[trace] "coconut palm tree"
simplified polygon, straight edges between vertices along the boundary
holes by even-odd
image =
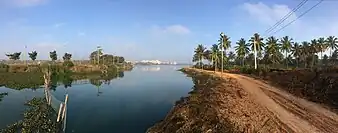
[[[296,64],[297,68],[299,65],[299,61],[301,54],[301,44],[300,46],[298,42],[296,42],[292,44],[294,45],[291,47],[291,53],[296,59],[297,66]]]
[[[263,40],[258,33],[255,33],[251,39],[249,41],[251,45],[251,50],[254,51],[255,59],[255,69],[257,69],[257,63],[258,65],[257,60],[257,51],[260,55],[261,53],[261,52],[263,49],[264,45]]]
[[[300,55],[301,59],[304,63],[304,67],[307,68],[307,63],[308,65],[307,60],[307,59],[310,55],[310,49],[309,42],[305,41],[302,42],[301,50],[299,51],[301,51]]]
[[[211,48],[211,52],[212,60],[215,71],[216,71],[216,70],[218,66],[219,59],[219,55],[220,53],[219,48],[217,44],[213,44]]]
[[[233,51],[231,51],[228,53],[228,57],[229,63],[234,61],[236,57],[236,56]]]
[[[311,69],[314,65],[315,59],[315,54],[319,52],[320,50],[320,45],[319,45],[317,40],[316,39],[312,39],[314,40],[311,40],[310,49],[310,51],[309,51],[311,55],[312,59],[311,61],[312,61],[311,65]]]
[[[221,52],[223,52],[222,61],[221,59],[222,63],[222,70],[223,72],[224,60],[223,58],[226,57],[226,50],[230,48],[231,46],[230,36],[229,38],[228,36],[223,34],[223,31],[220,35],[220,39],[218,41],[219,43],[218,44],[220,48],[221,49],[225,50]]]
[[[238,58],[239,57],[242,61],[242,65],[243,67],[244,63],[245,58],[244,58],[249,52],[248,44],[247,44],[245,39],[243,38],[241,38],[237,43],[236,41],[237,46],[235,46],[235,50]]]
[[[202,62],[205,55],[205,51],[206,49],[203,44],[199,44],[197,47],[197,49],[196,47],[194,53],[196,54],[194,55],[195,59],[197,59],[199,62],[201,68],[203,69]]]
[[[332,56],[332,51],[336,50],[337,48],[338,50],[338,38],[334,36],[329,36],[326,41],[327,41],[327,44],[330,49],[330,56]]]
[[[321,60],[322,60],[323,60],[323,52],[325,52],[327,48],[326,41],[325,43],[325,38],[322,37],[317,40],[318,42],[317,41],[318,45],[321,55],[320,56]],[[321,64],[323,64],[323,62],[321,61]]]
[[[267,44],[265,50],[267,51],[265,52],[267,56],[269,61],[272,62],[272,63],[274,67],[277,62],[278,64],[281,59],[279,58],[280,56],[278,55],[280,55],[279,51],[280,47],[278,43],[278,39],[274,38],[276,37],[270,36],[272,37],[267,38],[266,43]]]
[[[283,53],[284,51],[285,64],[288,69],[287,57],[287,53],[290,51],[292,43],[293,43],[292,40],[294,39],[290,38],[288,37],[290,36],[286,36],[282,38],[281,38],[280,42],[281,44],[281,49]]]

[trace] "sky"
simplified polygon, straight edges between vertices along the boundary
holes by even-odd
[[[123,56],[130,61],[152,59],[182,62],[190,62],[195,47],[199,44],[203,44],[208,47],[217,42],[220,32],[223,32],[231,38],[233,48],[240,38],[247,39],[258,31],[264,38],[271,34],[264,32],[302,1],[300,0],[0,0],[0,59],[8,59],[4,54],[16,52],[23,52],[21,59],[27,59],[27,52],[35,50],[38,52],[38,59],[48,59],[50,51],[57,50],[60,59],[65,52],[73,53],[73,59],[88,59],[90,53],[95,50],[97,46],[102,46],[104,53]],[[286,28],[273,35],[277,37],[290,36],[296,41],[302,41],[331,35],[338,36],[338,0],[324,0],[321,4]],[[305,5],[284,22],[282,26],[295,19],[320,0],[309,0]]]

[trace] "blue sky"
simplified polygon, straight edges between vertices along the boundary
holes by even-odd
[[[199,43],[209,46],[216,43],[218,36],[221,31],[230,36],[234,46],[236,41],[242,37],[248,39],[253,33],[258,32],[262,34],[266,30],[298,4],[302,0],[262,0],[258,1],[254,0],[205,0],[0,0],[0,59],[6,59],[5,53],[20,51],[22,52],[36,50],[39,52],[38,59],[48,59],[48,52],[54,50],[58,51],[60,58],[64,52],[68,52],[72,53],[74,59],[87,59],[90,52],[94,50],[98,45],[102,46],[105,53],[110,53],[125,56],[127,60],[157,59],[164,60],[173,60],[181,62],[190,62],[194,47]],[[338,36],[338,8],[338,1],[331,0],[327,0],[290,26],[275,35],[279,37],[287,35],[292,36],[295,40],[300,41],[311,39],[314,37],[333,35]],[[288,19],[285,23],[294,19],[317,2],[319,0],[310,0],[298,12]]]

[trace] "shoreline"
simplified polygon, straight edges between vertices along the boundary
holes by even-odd
[[[176,104],[162,121],[147,129],[147,133],[157,133],[161,132],[165,133],[178,132],[191,133],[195,132],[218,133],[249,132],[257,131],[264,132],[287,132],[287,127],[282,124],[270,111],[260,105],[253,102],[250,96],[247,92],[243,91],[237,81],[229,77],[224,77],[222,78],[212,74],[203,72],[190,68],[184,68],[183,71],[188,76],[192,77],[195,84],[193,91],[189,93],[190,95],[176,102]]]
[[[168,133],[172,132],[189,133],[199,132],[214,133],[239,132],[243,133],[262,132],[288,132],[292,133],[305,132],[327,132],[338,133],[338,115],[323,106],[319,103],[312,102],[306,99],[277,87],[270,83],[266,83],[260,79],[256,79],[252,77],[240,74],[224,73],[217,72],[192,68],[183,68],[182,70],[187,76],[192,77],[195,84],[193,91],[189,93],[190,95],[178,101],[176,105],[172,108],[165,118],[147,130],[148,133]]]

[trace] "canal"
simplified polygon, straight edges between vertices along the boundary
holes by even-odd
[[[68,104],[67,123],[66,133],[91,133],[95,132],[104,133],[144,133],[146,130],[157,122],[163,119],[174,104],[181,97],[187,96],[193,85],[191,78],[176,70],[183,66],[163,66],[136,66],[132,71],[124,72],[122,76],[109,81],[104,82],[94,83],[90,80],[73,81],[71,87],[65,88],[64,84],[59,84],[52,93],[57,99],[64,99],[64,96],[67,92],[69,96]],[[6,92],[9,94],[4,96],[0,102],[0,128],[4,128],[5,126],[23,118],[22,114],[25,109],[24,102],[34,97],[43,97],[43,89],[27,89],[17,90],[0,86],[0,93]]]

